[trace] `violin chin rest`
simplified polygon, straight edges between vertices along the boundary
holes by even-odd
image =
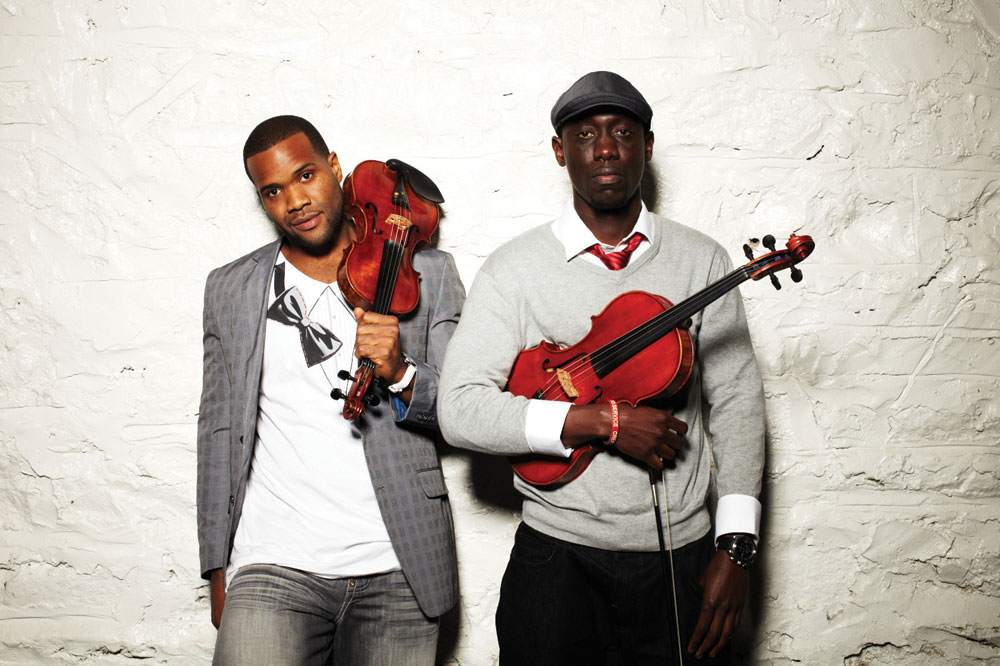
[[[403,174],[413,192],[422,199],[436,203],[444,203],[444,198],[439,189],[431,179],[419,170],[397,159],[389,159],[385,163],[388,168],[395,172]]]

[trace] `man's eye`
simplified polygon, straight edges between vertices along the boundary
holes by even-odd
[[[313,176],[313,172],[304,172],[301,177],[301,181],[306,181],[311,180]]]
[[[593,131],[591,130],[581,130],[578,134],[579,139],[580,138],[589,138],[593,135]]]
[[[280,192],[277,188],[272,188],[265,191],[265,197],[269,198],[273,198],[275,196]]]

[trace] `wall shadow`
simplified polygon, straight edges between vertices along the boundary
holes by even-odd
[[[439,454],[443,464],[456,462],[460,462],[468,471],[467,485],[476,502],[509,513],[513,516],[519,516],[521,508],[521,496],[513,487],[511,467],[505,456],[492,455],[456,448],[441,442],[439,446]],[[438,666],[453,662],[463,620],[462,610],[464,600],[460,593],[458,604],[440,618],[440,631],[436,659]]]
[[[656,165],[655,160],[647,163],[640,184],[640,196],[647,209],[652,212],[656,212],[658,204],[661,198],[661,191],[659,183],[660,170]]]

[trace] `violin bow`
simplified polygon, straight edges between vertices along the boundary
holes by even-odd
[[[669,595],[672,600],[673,608],[673,623],[675,628],[679,666],[684,666],[683,651],[679,623],[679,614],[675,576],[674,572],[673,551],[668,502],[666,488],[666,478],[660,469],[659,473],[650,466],[648,470],[659,546],[659,553],[665,588],[669,582]],[[666,518],[667,540],[665,544],[663,533],[663,522],[660,513],[657,485],[658,478],[664,482],[664,507]]]

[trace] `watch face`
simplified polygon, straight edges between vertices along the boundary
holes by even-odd
[[[739,561],[747,562],[752,560],[756,553],[756,548],[752,539],[746,538],[736,539],[733,545],[734,555]]]
[[[755,561],[757,552],[757,548],[753,538],[748,535],[735,535],[729,537],[726,550],[733,562],[745,568]]]

